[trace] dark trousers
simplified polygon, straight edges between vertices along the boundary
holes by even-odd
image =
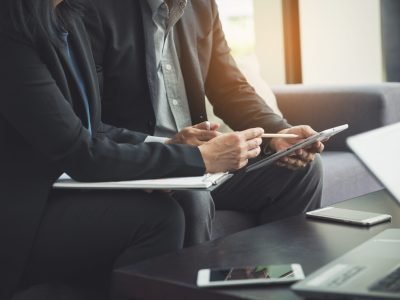
[[[108,292],[110,277],[113,268],[131,264],[158,255],[178,249],[182,246],[184,234],[191,244],[208,240],[211,234],[211,224],[214,208],[210,193],[189,191],[176,193],[170,195],[179,201],[185,212],[185,218],[191,223],[185,228],[184,216],[181,209],[171,197],[159,192],[149,194],[138,191],[93,191],[87,192],[65,191],[54,191],[35,243],[25,277],[23,287],[28,288],[14,300],[26,299],[95,300],[105,299]],[[256,213],[260,224],[270,222],[320,207],[322,184],[322,165],[319,157],[306,168],[294,171],[275,166],[270,166],[248,173],[243,170],[239,171],[227,182],[211,193],[217,209],[224,209]]]
[[[110,276],[114,268],[133,264],[142,260],[179,249],[183,246],[184,229],[185,225],[182,210],[175,200],[163,192],[154,192],[150,194],[140,191],[64,191],[56,190],[52,194],[37,236],[21,287],[22,292],[14,299],[83,299],[87,300],[96,299],[106,299],[110,283]]]
[[[189,247],[211,240],[212,224],[215,213],[215,208],[211,192],[206,191],[178,190],[180,191],[173,191],[171,195],[179,204],[183,210],[185,218],[185,228],[184,247]]]
[[[175,192],[172,196],[178,200],[184,211],[186,221],[185,246],[192,246],[210,240],[212,229],[212,223],[215,209],[254,213],[259,224],[263,224],[318,208],[320,204],[322,192],[322,166],[321,157],[317,155],[315,161],[304,168],[294,171],[274,165],[270,165],[248,173],[243,169],[235,173],[233,177],[212,192],[186,191]]]
[[[322,164],[320,156],[318,154],[315,160],[306,167],[294,171],[274,165],[270,165],[248,173],[243,169],[238,171],[230,180],[212,192],[212,195],[215,203],[216,209],[233,210],[253,213],[257,215],[258,224],[262,224],[303,213],[320,207],[322,191]]]

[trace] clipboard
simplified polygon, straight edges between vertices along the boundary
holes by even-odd
[[[136,180],[121,181],[101,182],[79,182],[72,179],[71,177],[64,173],[60,177],[53,185],[53,188],[62,189],[140,189],[159,190],[157,189],[166,190],[209,190],[211,191],[229,179],[234,174],[226,173],[206,174],[202,176],[186,177],[177,177],[156,179]]]
[[[250,172],[273,163],[277,160],[281,158],[291,154],[297,150],[309,146],[318,141],[323,141],[328,139],[334,135],[348,128],[348,123],[343,125],[327,129],[305,139],[291,146],[286,149],[279,151],[256,162],[246,167],[246,172]]]

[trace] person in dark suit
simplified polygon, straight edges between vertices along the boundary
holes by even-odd
[[[216,114],[234,130],[243,130],[247,128],[260,127],[271,133],[295,133],[305,138],[316,133],[308,126],[292,126],[272,111],[248,83],[235,64],[224,36],[215,0],[144,0],[132,1],[96,0],[82,0],[86,7],[85,25],[90,33],[98,74],[102,88],[103,117],[108,123],[158,136],[166,136],[179,143],[199,145],[214,137],[204,134],[218,129],[218,125],[212,123],[211,128],[202,126],[206,120],[205,97],[209,99]],[[276,164],[282,168],[272,166],[247,174],[240,172],[211,195],[217,208],[256,212],[260,212],[259,223],[264,223],[319,207],[322,183],[321,163],[317,153],[323,150],[322,143],[316,143],[313,147],[299,151],[296,156],[286,157]],[[182,203],[185,207],[187,230],[192,231],[188,244],[195,244],[210,239],[210,226],[204,226],[202,220],[212,217],[212,199],[204,197],[202,202],[198,201],[198,195],[192,193],[192,201],[187,197]],[[281,150],[298,141],[276,138],[263,141],[270,151]]]
[[[262,128],[256,128],[241,132],[219,136],[207,143],[198,146],[144,142],[148,135],[107,125],[101,122],[100,94],[94,62],[88,37],[75,1],[65,0],[4,0],[0,10],[0,233],[0,299],[28,299],[64,299],[53,294],[59,292],[70,295],[69,286],[80,293],[82,299],[105,299],[108,291],[112,269],[181,248],[185,226],[181,207],[165,192],[123,191],[99,191],[53,190],[51,186],[64,171],[78,181],[107,181],[154,178],[172,176],[193,176],[238,169],[260,153]]]

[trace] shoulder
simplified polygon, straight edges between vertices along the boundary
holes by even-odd
[[[193,20],[197,27],[201,26],[202,27],[212,27],[214,23],[218,20],[218,8],[215,0],[188,0],[187,6],[185,10],[185,17],[186,21]]]
[[[194,27],[201,37],[206,37],[218,23],[218,9],[215,0],[188,0],[187,6],[185,10],[184,17],[182,18],[182,22],[184,26],[189,25],[189,27]]]
[[[11,20],[7,19],[2,19],[0,22],[0,41],[1,39],[0,45],[1,45],[0,49],[7,45],[22,43],[21,44],[29,45],[33,46],[33,43],[21,33],[16,30],[12,24]]]
[[[188,0],[188,8],[193,10],[193,14],[205,16],[207,15],[211,17],[211,16],[215,16],[218,12],[218,8],[215,0]]]
[[[49,40],[41,39],[33,42],[23,34],[12,30],[6,31],[2,28],[4,30],[0,30],[0,76],[3,80],[0,84],[3,88],[6,82],[17,82],[23,80],[28,74],[36,74],[37,79],[43,75],[43,70],[46,64],[46,55],[55,49]]]
[[[13,58],[19,58],[15,62],[23,60],[30,56],[29,53],[36,53],[36,46],[28,39],[21,34],[12,30],[6,30],[4,27],[0,29],[0,61],[2,62],[1,66],[7,65],[15,59]]]

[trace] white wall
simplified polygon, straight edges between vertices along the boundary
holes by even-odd
[[[256,33],[256,51],[260,64],[262,76],[269,84],[281,84],[285,83],[284,42],[282,8],[282,0],[254,0],[255,31]]]
[[[382,82],[384,78],[381,44],[380,5],[378,0],[300,0],[300,16],[303,82],[308,84],[323,83],[367,83]]]

